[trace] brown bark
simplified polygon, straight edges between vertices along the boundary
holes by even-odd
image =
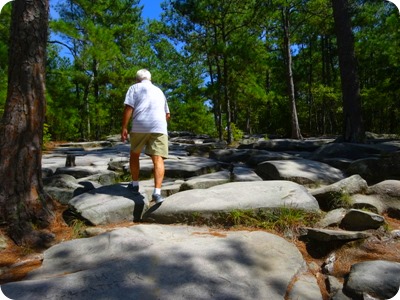
[[[48,240],[49,236],[33,229],[47,227],[52,217],[50,200],[44,192],[41,171],[41,163],[43,132],[43,126],[45,115],[45,65],[49,7],[48,0],[35,0],[31,1],[15,0],[13,4],[12,16],[7,99],[4,113],[0,128],[1,139],[0,144],[0,222],[6,226],[8,234],[16,244],[26,244],[32,246],[38,246]]]
[[[365,134],[362,117],[361,106],[361,101],[359,81],[357,69],[357,65],[354,48],[354,39],[351,26],[351,20],[348,7],[349,5],[347,0],[332,0],[333,13],[338,46],[339,65],[340,69],[343,102],[344,124],[343,137],[345,142],[363,143],[365,139]]]

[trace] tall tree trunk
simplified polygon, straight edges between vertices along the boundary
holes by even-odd
[[[45,68],[46,48],[48,33],[48,0],[17,0],[13,3],[9,60],[8,89],[4,115],[0,127],[0,199],[0,222],[6,225],[10,237],[17,245],[43,246],[43,243],[50,240],[51,236],[33,229],[47,227],[52,218],[50,198],[44,193],[41,171],[41,162],[43,135],[43,126],[45,115]]]
[[[349,5],[347,0],[332,0],[333,13],[338,46],[339,65],[340,69],[343,102],[344,124],[343,137],[345,142],[363,143],[365,139],[365,132],[362,118],[360,90],[358,74],[357,69],[357,65],[354,48],[354,40],[351,25],[351,20],[348,7]]]
[[[289,20],[289,12],[287,8],[282,8],[282,16],[284,35],[284,46],[283,44],[286,66],[286,76],[287,80],[288,92],[289,97],[291,106],[291,138],[296,139],[302,139],[299,125],[298,120],[295,95],[295,91],[293,75],[292,64],[291,45],[290,41]]]
[[[233,135],[232,128],[231,123],[232,125],[232,119],[231,104],[230,97],[228,89],[228,81],[229,83],[228,76],[228,69],[227,58],[224,54],[223,61],[223,66],[224,70],[223,71],[224,74],[223,79],[224,84],[223,85],[225,102],[226,106],[226,118],[227,124],[226,128],[227,132],[227,144],[231,144],[233,140]]]

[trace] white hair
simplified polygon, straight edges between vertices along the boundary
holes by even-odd
[[[151,73],[146,69],[141,69],[137,71],[136,76],[136,80],[140,82],[140,81],[145,80],[151,80]]]

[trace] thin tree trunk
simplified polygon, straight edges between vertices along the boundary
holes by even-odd
[[[286,73],[288,89],[288,93],[290,101],[291,107],[291,138],[296,139],[302,139],[299,125],[298,120],[295,95],[295,91],[293,75],[292,64],[291,46],[290,42],[289,21],[289,13],[284,7],[282,10],[282,17],[284,33],[284,43],[283,47],[286,60]]]
[[[42,228],[48,226],[52,218],[51,209],[51,201],[45,193],[43,187],[41,171],[41,162],[43,135],[43,126],[45,115],[45,66],[48,20],[49,0],[35,0],[31,1],[17,0],[13,2],[10,49],[7,99],[0,129],[0,198],[0,222],[5,223],[10,237],[18,245],[25,244],[33,246],[41,246],[51,239],[50,235],[34,230],[33,227]]]

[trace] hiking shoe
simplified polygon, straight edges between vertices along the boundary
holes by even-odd
[[[152,194],[152,201],[155,201],[156,204],[162,203],[164,200],[164,198],[159,194]]]
[[[129,190],[135,193],[138,193],[139,191],[139,186],[133,186],[132,183],[129,183],[127,187]]]

